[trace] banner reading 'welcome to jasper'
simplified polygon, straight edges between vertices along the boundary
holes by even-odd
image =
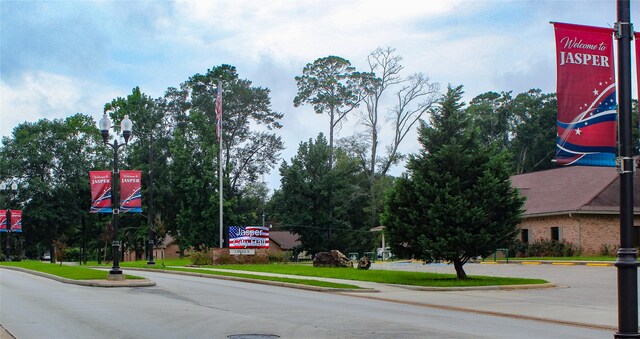
[[[111,171],[90,171],[91,202],[91,206],[90,213],[112,213],[111,200],[112,200],[111,191]]]
[[[142,174],[140,170],[120,170],[120,213],[142,213],[141,202],[141,176]]]
[[[22,210],[10,210],[11,226],[10,232],[22,232]]]
[[[616,144],[616,100],[612,29],[568,24],[554,23],[556,42],[558,115],[557,124],[557,141],[556,160],[559,165],[615,166]]]

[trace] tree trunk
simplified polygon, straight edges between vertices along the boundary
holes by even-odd
[[[464,271],[463,267],[464,263],[459,259],[456,259],[452,262],[454,263],[454,267],[456,271],[457,278],[460,280],[466,280],[467,278],[466,272]]]
[[[375,121],[372,121],[372,135],[371,154],[369,174],[369,188],[371,208],[371,223],[370,227],[378,227],[377,204],[377,200],[375,188],[375,172],[377,152],[378,137],[377,132],[377,115]]]

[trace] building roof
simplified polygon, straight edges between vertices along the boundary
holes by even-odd
[[[270,241],[277,243],[283,250],[288,250],[292,249],[297,246],[301,245],[301,242],[299,240],[299,235],[288,231],[270,231],[269,234]]]
[[[525,217],[573,213],[619,214],[619,174],[614,167],[568,166],[549,170],[512,176],[512,185],[520,189],[521,193],[527,198],[524,205]],[[634,199],[635,213],[640,213],[640,194],[639,185],[640,173],[635,173],[634,178]]]

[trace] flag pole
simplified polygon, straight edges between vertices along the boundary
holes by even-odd
[[[219,132],[218,136],[219,146],[219,247],[223,249],[223,165],[222,128],[222,105],[221,100],[222,92],[221,81],[218,82],[217,91],[218,91],[217,95],[216,112],[218,117],[217,126]]]

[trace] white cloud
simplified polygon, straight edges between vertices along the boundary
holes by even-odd
[[[93,116],[95,118],[101,116],[103,105],[118,95],[116,91],[79,79],[73,78],[58,74],[43,72],[27,72],[13,82],[0,81],[0,110],[2,114],[2,125],[0,129],[0,135],[9,136],[13,128],[26,121],[33,122],[42,119],[51,119],[62,118],[77,113],[82,113]]]
[[[173,2],[135,2],[124,10],[121,3],[113,1],[68,3],[25,1],[36,7],[43,6],[50,10],[39,13],[38,20],[28,20],[31,11],[20,2],[13,3],[20,10],[2,17],[2,27],[26,32],[37,41],[56,40],[46,49],[35,49],[29,45],[30,39],[15,39],[13,46],[3,43],[1,47],[3,72],[0,87],[1,134],[6,137],[19,122],[63,118],[80,111],[99,119],[104,104],[119,96],[127,96],[135,85],[153,97],[161,96],[167,87],[176,87],[192,75],[224,63],[236,66],[240,76],[270,90],[274,110],[284,113],[283,127],[279,132],[287,147],[282,158],[288,160],[296,154],[299,143],[328,130],[326,115],[316,115],[309,106],[294,109],[292,101],[296,93],[294,77],[300,74],[304,65],[326,55],[337,55],[347,59],[360,70],[366,70],[366,56],[377,47],[393,47],[404,58],[405,76],[420,71],[442,85],[442,92],[448,83],[464,85],[466,101],[483,92],[514,90],[514,95],[530,88],[540,88],[546,93],[555,91],[555,76],[553,33],[549,20],[604,26],[615,21],[615,5],[609,1],[582,1],[578,7],[575,1],[511,1],[313,0],[276,0],[267,2],[255,0],[177,0]],[[82,37],[103,49],[84,48],[74,34],[56,34],[79,17],[91,24]],[[401,150],[407,153],[414,152],[419,148],[414,133],[407,136]],[[356,130],[354,116],[337,137],[349,136]],[[637,17],[639,7],[633,6],[632,17]],[[51,56],[73,54],[73,59]],[[391,138],[383,130],[383,143]],[[269,187],[278,186],[277,179]]]

